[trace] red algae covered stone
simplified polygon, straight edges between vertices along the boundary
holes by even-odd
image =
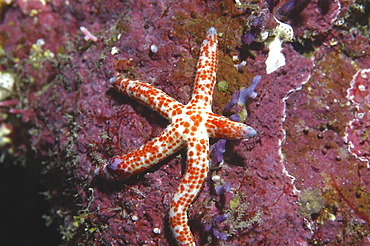
[[[114,155],[127,153],[138,148],[162,132],[168,123],[156,113],[112,89],[108,81],[120,72],[128,78],[141,80],[154,85],[182,103],[187,103],[191,95],[200,45],[208,28],[215,26],[219,34],[219,61],[217,82],[227,82],[227,90],[215,91],[213,109],[219,115],[234,91],[248,86],[255,75],[263,75],[256,89],[258,96],[249,102],[246,123],[258,131],[258,137],[247,141],[227,141],[223,167],[210,171],[209,178],[199,196],[188,211],[189,223],[197,245],[260,245],[271,244],[308,245],[369,244],[369,188],[370,176],[368,166],[368,118],[360,117],[362,112],[368,117],[368,105],[359,85],[368,83],[364,76],[370,64],[369,39],[360,33],[340,25],[333,19],[339,17],[343,21],[350,4],[346,1],[332,1],[326,12],[322,13],[317,1],[311,1],[298,17],[286,20],[293,28],[299,41],[305,39],[311,42],[284,42],[282,52],[286,60],[286,65],[267,75],[265,64],[269,51],[262,43],[243,44],[244,27],[251,12],[262,13],[270,25],[261,29],[274,29],[272,21],[283,2],[273,9],[262,2],[235,7],[235,1],[120,1],[116,0],[92,1],[28,1],[16,0],[3,11],[3,20],[0,24],[0,43],[3,50],[1,70],[13,73],[17,77],[13,96],[20,104],[6,106],[19,114],[18,124],[14,117],[1,119],[19,134],[9,136],[24,135],[13,140],[13,152],[33,160],[31,168],[41,171],[39,177],[47,182],[52,217],[59,223],[63,240],[68,244],[99,245],[175,245],[168,223],[169,205],[186,163],[186,152],[182,150],[152,169],[123,181],[113,182],[95,178],[92,170],[105,164]],[[96,42],[85,39],[80,27],[84,27],[97,38]],[[216,194],[215,187],[227,185],[226,192]],[[246,65],[237,70],[234,65],[246,60]],[[357,159],[351,152],[360,153],[365,161]]]
[[[347,92],[347,97],[356,108],[355,119],[351,120],[348,124],[346,131],[346,140],[348,141],[349,147],[350,152],[354,154],[356,157],[365,162],[367,162],[368,167],[370,167],[370,138],[369,134],[370,126],[370,111],[369,113],[370,105],[370,69],[360,69],[354,76],[351,82],[350,87]]]
[[[309,216],[307,227],[314,228],[310,243],[318,243],[329,242],[329,245],[335,245],[344,241],[355,241],[359,244],[368,245],[369,213],[369,185],[370,177],[366,162],[356,159],[349,150],[351,146],[347,140],[348,134],[348,124],[352,122],[357,110],[347,97],[347,91],[352,85],[354,76],[357,72],[350,58],[335,50],[335,48],[321,47],[315,54],[315,68],[310,79],[299,92],[292,94],[287,101],[287,116],[284,127],[287,131],[287,137],[283,145],[283,152],[285,156],[287,170],[296,178],[295,185],[301,192],[300,206],[302,215]],[[358,61],[358,66],[363,66],[364,62]]]

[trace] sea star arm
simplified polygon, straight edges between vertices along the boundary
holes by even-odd
[[[185,143],[181,137],[179,132],[175,129],[173,127],[169,126],[157,137],[153,139],[138,149],[127,154],[121,156],[117,155],[110,159],[109,164],[103,167],[99,168],[94,171],[96,175],[98,175],[110,180],[118,180],[127,178],[143,171],[151,167],[169,156],[177,151],[181,148],[184,147]]]
[[[221,116],[211,113],[209,113],[207,122],[205,123],[209,136],[213,138],[239,139],[248,139],[256,136],[257,134],[256,130],[249,126],[243,123],[233,121],[225,117]]]
[[[199,60],[197,65],[197,69],[194,87],[192,96],[190,104],[195,106],[198,105],[202,106],[207,105],[208,109],[211,110],[211,106],[212,98],[214,87],[216,80],[216,74],[218,58],[217,42],[217,33],[215,28],[211,27],[207,32],[207,36],[203,42],[201,47]]]
[[[180,109],[183,105],[159,89],[145,82],[134,80],[129,79],[122,77],[119,77],[111,79],[111,84],[120,92],[140,102],[150,108],[154,110],[170,121],[171,121],[174,109]]]
[[[195,242],[189,227],[187,224],[187,210],[189,206],[193,201],[199,192],[206,178],[208,172],[210,159],[209,156],[209,141],[208,137],[193,137],[188,140],[187,157],[187,166],[184,174],[171,202],[170,211],[170,225],[174,235],[179,245],[184,246],[195,246]]]

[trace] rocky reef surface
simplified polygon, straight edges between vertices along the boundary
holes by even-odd
[[[208,29],[213,25],[219,33],[219,62],[213,106],[214,113],[221,114],[234,93],[249,86],[256,75],[261,76],[253,97],[246,102],[240,119],[258,131],[258,136],[247,141],[227,141],[223,153],[223,160],[212,168],[203,190],[188,211],[189,223],[198,245],[364,245],[369,244],[370,205],[370,121],[370,50],[369,3],[364,0],[342,0],[190,1],[137,0],[133,1],[105,0],[100,1],[22,0],[0,1],[0,110],[1,166],[22,165],[46,185],[43,193],[50,205],[44,216],[46,223],[56,223],[63,242],[68,245],[174,245],[168,222],[169,204],[186,164],[186,155],[184,150],[137,176],[118,182],[112,182],[97,178],[92,174],[95,168],[105,164],[110,157],[136,149],[162,132],[168,123],[161,116],[110,88],[109,79],[120,73],[127,77],[151,83],[182,103],[187,103],[190,97],[201,43]],[[29,220],[26,216],[17,220]]]

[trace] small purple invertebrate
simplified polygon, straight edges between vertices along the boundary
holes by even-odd
[[[303,10],[308,4],[311,0],[289,0],[279,8],[278,11],[279,16],[284,17],[291,17],[292,15],[296,15],[300,14]]]
[[[211,152],[212,164],[215,167],[220,167],[223,161],[223,155],[225,151],[226,145],[226,139],[220,139],[217,143],[213,145]]]
[[[251,29],[252,29],[260,30],[262,28],[264,21],[264,20],[263,16],[258,16],[256,17],[251,20],[251,24],[250,25]]]
[[[219,231],[218,229],[214,228],[211,230],[213,231],[213,235],[218,239],[222,241],[226,241],[227,240],[227,236],[226,234]]]
[[[261,80],[261,75],[258,75],[254,77],[251,84],[248,88],[240,90],[240,96],[238,102],[240,104],[241,104],[245,105],[248,99],[252,99],[256,97],[257,96],[257,92],[256,94],[255,89],[260,82]]]
[[[240,89],[242,90],[237,91],[233,94],[231,99],[229,103],[227,103],[224,109],[224,114],[229,115],[227,114],[236,113],[231,110],[238,106],[245,107],[248,100],[251,99],[255,98],[258,94],[254,91],[257,86],[260,82],[261,81],[261,77],[262,76],[258,75],[254,77],[250,86],[246,88]]]
[[[243,67],[245,67],[247,63],[246,61],[244,61],[240,62],[240,63],[235,65],[236,69],[239,71],[241,71]]]
[[[232,113],[231,110],[231,109],[237,105],[240,97],[240,90],[239,90],[235,92],[232,96],[230,100],[226,105],[224,108],[224,112],[223,110],[224,115],[228,115]]]
[[[289,0],[279,8],[278,13],[278,14],[282,16],[286,16],[290,14],[295,9],[299,2],[298,0]]]
[[[265,20],[263,16],[261,15],[259,16],[251,16],[248,21],[247,24],[247,30],[248,30],[243,36],[243,41],[246,45],[250,45],[255,39],[258,34],[260,33],[263,26]]]
[[[218,216],[217,215],[214,219],[215,224],[216,223],[220,223],[224,221],[229,217],[228,214],[223,214]]]
[[[243,42],[247,45],[248,45],[252,44],[255,38],[255,34],[252,33],[252,32],[248,32],[244,34],[243,37]]]
[[[227,193],[231,191],[231,183],[229,182],[227,182],[223,185],[221,185],[215,186],[215,191],[217,195],[221,195]]]
[[[208,223],[204,225],[204,230],[206,231],[210,231],[212,228],[212,233],[214,237],[222,241],[226,241],[227,239],[227,234],[219,231],[218,226],[217,224],[222,222],[228,219],[228,214],[221,214],[223,215],[216,216],[211,223]]]

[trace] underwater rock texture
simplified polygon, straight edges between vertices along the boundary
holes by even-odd
[[[15,0],[9,5],[1,6],[2,20],[0,27],[1,70],[15,75],[16,83],[11,97],[19,101],[18,105],[1,106],[1,124],[12,130],[7,136],[13,141],[2,146],[10,155],[33,160],[32,169],[40,170],[40,178],[47,181],[52,218],[58,221],[63,240],[72,245],[173,245],[174,241],[168,226],[168,210],[172,195],[177,186],[186,162],[185,150],[139,175],[120,182],[111,182],[93,177],[93,169],[106,163],[110,157],[136,149],[161,132],[168,123],[158,114],[113,90],[108,81],[120,72],[128,77],[151,83],[182,103],[187,103],[190,97],[200,45],[209,27],[215,26],[219,34],[219,62],[217,82],[227,81],[227,91],[215,91],[213,108],[215,113],[222,114],[223,109],[235,91],[248,86],[255,75],[263,75],[256,89],[257,97],[249,102],[246,122],[260,133],[256,138],[241,142],[227,141],[223,167],[211,171],[205,186],[188,212],[190,225],[198,245],[256,245],[269,244],[308,245],[369,244],[370,206],[369,138],[368,101],[361,104],[348,96],[358,70],[370,68],[369,33],[359,27],[364,20],[354,15],[360,6],[369,12],[367,1],[307,1],[307,6],[301,11],[284,16],[277,14],[286,0],[269,9],[264,0],[257,4],[246,4],[236,7],[234,1],[123,1],[114,0],[92,1],[36,1]],[[266,40],[244,44],[243,37],[249,15],[264,15],[265,22],[258,23],[259,31],[266,30],[272,38],[276,24],[274,17],[293,26],[295,41],[282,43],[286,64],[267,76],[265,61],[269,53]],[[356,129],[356,135],[350,134],[348,128],[361,110],[368,112]],[[215,186],[230,184],[231,191],[216,195]],[[364,158],[359,159],[354,155],[352,146],[362,145]],[[85,39],[81,27],[85,27],[97,40]],[[367,72],[360,82],[368,89],[370,81]],[[237,70],[234,65],[246,60],[247,65]]]

